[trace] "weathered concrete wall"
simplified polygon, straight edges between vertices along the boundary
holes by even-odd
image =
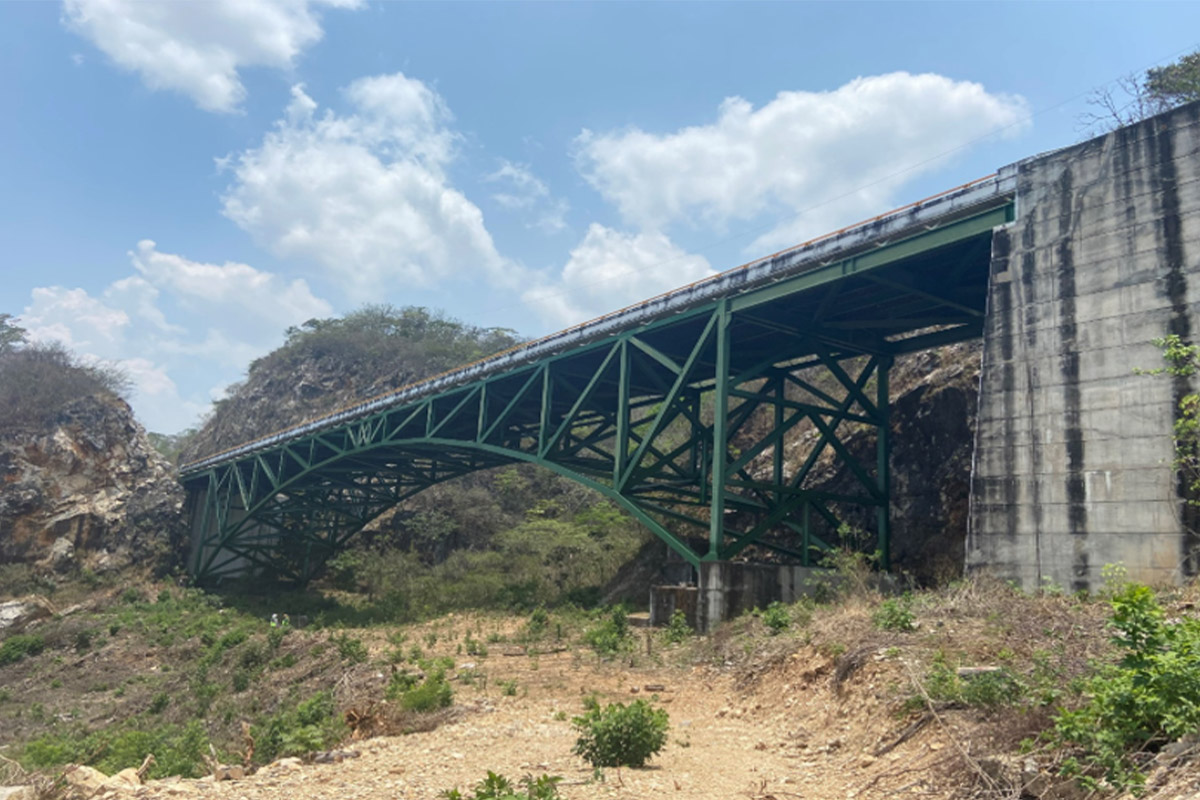
[[[1195,104],[1092,141],[1016,164],[1018,220],[994,236],[967,554],[967,568],[986,568],[1030,588],[1049,583],[1075,590],[1099,586],[1104,564],[1123,562],[1134,579],[1172,582],[1195,573],[1195,536],[1188,534],[1178,480],[1171,463],[1174,408],[1189,388],[1186,379],[1134,375],[1134,369],[1161,366],[1161,355],[1150,340],[1173,332],[1189,338],[1200,326],[1200,108]]]
[[[744,562],[715,561],[702,563],[699,572],[699,584],[694,619],[689,616],[689,622],[703,633],[711,630],[721,621],[732,618],[756,608],[764,608],[774,601],[791,603],[816,590],[821,579],[826,583],[833,579],[829,570],[791,565]],[[652,598],[652,607],[667,602],[666,598]]]

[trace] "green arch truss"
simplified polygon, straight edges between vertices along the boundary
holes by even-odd
[[[732,558],[753,545],[804,563],[827,545],[846,507],[866,509],[885,566],[889,558],[889,367],[897,355],[981,335],[992,227],[1011,218],[1008,206],[966,217],[761,287],[736,294],[359,418],[182,470],[192,528],[190,571],[201,581],[249,571],[306,581],[374,517],[432,485],[481,469],[516,463],[534,463],[585,484],[630,512],[690,564]],[[871,453],[846,436],[865,427],[876,429]],[[829,491],[829,465],[843,477]]]

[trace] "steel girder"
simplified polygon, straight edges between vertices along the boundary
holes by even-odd
[[[875,543],[885,567],[889,559],[889,366],[896,355],[981,334],[991,229],[1011,217],[1004,206],[847,259],[495,375],[191,472],[184,470],[193,527],[192,574],[201,580],[250,569],[305,581],[372,518],[430,486],[481,469],[521,462],[537,464],[590,487],[624,508],[690,563],[731,558],[751,546],[766,547],[807,564],[839,524],[838,508],[851,505],[875,508]],[[835,491],[816,485],[819,466],[833,460],[854,489]],[[848,442],[847,431],[875,429],[875,447],[869,456]],[[805,452],[795,444],[799,430],[807,430]]]

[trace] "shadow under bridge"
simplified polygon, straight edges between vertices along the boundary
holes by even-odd
[[[629,512],[690,564],[734,558],[748,547],[763,548],[806,566],[836,542],[840,513],[848,506],[873,508],[874,530],[868,532],[886,568],[889,556],[889,368],[897,355],[982,336],[993,228],[1013,220],[1012,186],[999,176],[975,183],[362,404],[181,468],[193,533],[189,569],[201,582],[250,571],[306,581],[374,517],[430,486],[481,469],[522,462],[537,464],[592,488]],[[816,485],[817,467],[833,459],[853,488],[833,493]],[[877,431],[869,459],[846,447],[846,432],[865,427]]]

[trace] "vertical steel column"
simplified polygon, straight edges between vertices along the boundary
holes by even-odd
[[[539,454],[543,454],[546,448],[546,443],[551,433],[551,417],[552,387],[551,364],[547,363],[542,368],[542,374],[543,380],[541,396],[541,404],[537,444],[536,449]]]
[[[630,357],[628,340],[621,340],[619,347],[619,372],[618,403],[614,449],[613,476],[613,486],[617,487],[621,485],[628,457],[628,446],[630,415]]]
[[[878,548],[881,569],[890,570],[890,405],[888,377],[892,359],[888,357],[880,359],[876,372],[877,382],[877,399],[876,404],[879,418],[877,440],[877,480],[882,502],[877,508]]]
[[[781,435],[773,448],[773,481],[775,489],[775,504],[782,504],[783,500],[784,446],[785,440]],[[774,429],[776,431],[783,429],[784,417],[785,383],[782,376],[776,376],[775,380]]]
[[[703,560],[719,560],[724,538],[725,487],[728,463],[728,422],[730,355],[730,320],[729,301],[721,302],[717,311],[715,380],[714,387],[714,412],[711,479],[712,493],[710,504],[709,550]]]

